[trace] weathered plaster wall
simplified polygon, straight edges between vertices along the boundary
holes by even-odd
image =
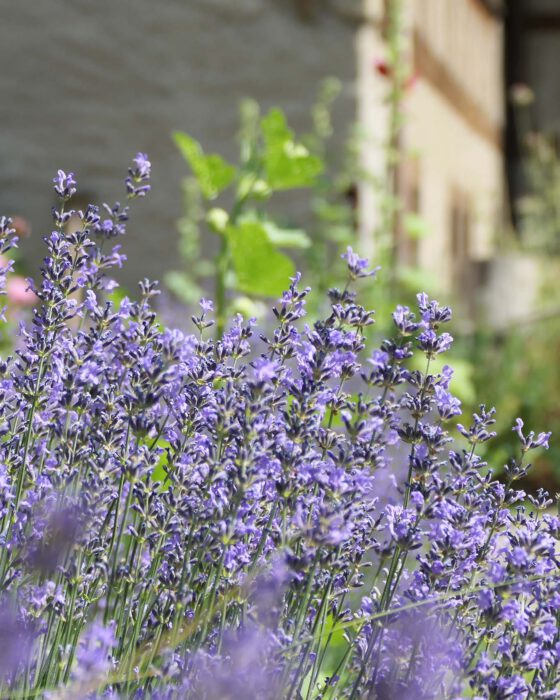
[[[131,286],[141,276],[159,278],[164,270],[176,263],[176,237],[174,222],[180,214],[180,180],[187,171],[168,136],[173,129],[182,128],[198,138],[205,147],[234,159],[238,101],[245,96],[254,97],[265,106],[283,106],[296,130],[309,127],[309,110],[320,80],[330,74],[342,79],[346,88],[335,109],[336,130],[340,139],[355,117],[354,98],[356,20],[333,9],[337,3],[321,4],[315,18],[307,22],[298,17],[292,0],[51,0],[0,0],[0,213],[18,213],[31,221],[35,233],[21,246],[35,264],[44,253],[38,237],[50,228],[49,210],[53,203],[50,181],[58,167],[75,170],[81,187],[97,200],[122,194],[121,181],[131,156],[139,150],[149,152],[154,171],[152,196],[139,204],[124,246],[130,262],[121,279]],[[288,207],[300,207],[296,197],[288,201]]]
[[[409,119],[406,135],[409,149],[417,149],[420,161],[420,212],[429,226],[430,235],[420,242],[420,263],[428,270],[434,273],[443,288],[452,288],[452,267],[450,234],[452,199],[454,192],[464,192],[470,199],[472,221],[470,257],[477,261],[489,259],[493,254],[494,237],[500,220],[502,197],[502,155],[499,149],[468,127],[454,108],[426,81],[420,79],[409,101]]]
[[[456,272],[451,250],[451,224],[454,199],[459,192],[469,203],[470,232],[469,259],[474,262],[487,261],[494,253],[494,238],[501,217],[503,181],[503,156],[500,145],[500,132],[503,120],[502,91],[502,26],[473,0],[415,0],[403,3],[403,24],[410,37],[410,60],[416,78],[403,99],[404,126],[401,135],[402,152],[415,153],[418,172],[416,186],[419,212],[427,224],[429,234],[418,243],[418,263],[431,274],[437,288],[448,295],[453,291]],[[385,170],[385,155],[380,146],[388,117],[386,102],[387,80],[371,68],[376,60],[385,55],[384,42],[379,30],[384,7],[382,0],[365,0],[369,14],[359,33],[359,107],[360,121],[367,133],[362,156],[366,169],[382,180]],[[379,197],[374,186],[364,185],[360,203],[362,246],[367,253],[375,252],[371,233],[380,223]]]

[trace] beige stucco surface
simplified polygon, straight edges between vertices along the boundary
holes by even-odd
[[[451,262],[450,235],[452,198],[455,193],[466,193],[471,203],[471,259],[480,261],[489,259],[492,255],[502,207],[502,158],[500,149],[469,127],[454,108],[426,81],[419,80],[408,102],[408,121],[406,135],[408,148],[417,150],[420,164],[420,212],[428,224],[429,235],[420,242],[420,262],[428,270],[436,274],[443,287],[451,287]]]

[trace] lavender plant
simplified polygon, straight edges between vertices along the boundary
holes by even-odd
[[[60,171],[54,181],[59,199],[39,285],[33,323],[21,329],[17,353],[1,362],[0,445],[0,696],[12,698],[191,698],[224,699],[557,698],[560,644],[559,517],[549,510],[552,502],[545,493],[528,500],[513,485],[528,469],[527,454],[548,443],[549,434],[526,433],[518,421],[519,454],[506,465],[506,483],[496,481],[475,450],[493,437],[493,411],[481,407],[471,425],[448,429],[462,408],[450,391],[452,369],[431,372],[432,360],[449,349],[453,338],[441,329],[451,318],[451,311],[420,293],[417,312],[398,306],[393,315],[395,334],[368,357],[362,357],[375,314],[359,305],[354,285],[376,273],[350,249],[346,254],[346,287],[329,291],[330,313],[311,327],[302,324],[308,295],[297,274],[274,308],[275,330],[259,336],[252,323],[231,319],[220,340],[212,340],[213,304],[204,298],[189,335],[159,325],[149,303],[158,289],[144,280],[139,300],[106,301],[105,292],[114,286],[106,273],[124,260],[118,246],[105,253],[103,244],[124,232],[128,211],[119,206],[71,212],[75,177]],[[128,197],[135,199],[149,191],[150,161],[139,153],[127,179]],[[8,219],[0,220],[2,249],[15,243]],[[71,215],[81,218],[82,229],[67,235],[63,226]],[[408,368],[413,353],[425,356],[425,372]]]

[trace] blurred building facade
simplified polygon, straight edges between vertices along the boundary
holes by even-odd
[[[148,152],[154,165],[154,191],[140,206],[140,214],[124,247],[131,263],[123,279],[130,285],[140,276],[159,277],[177,260],[175,222],[181,213],[180,181],[186,170],[168,135],[176,128],[190,132],[208,149],[235,158],[238,101],[245,96],[283,108],[296,131],[306,130],[317,86],[322,78],[333,75],[343,80],[344,92],[335,107],[334,124],[340,150],[349,127],[358,119],[365,133],[364,164],[375,176],[384,177],[383,140],[387,122],[386,79],[374,66],[386,51],[387,0],[167,0],[159,4],[148,0],[73,0],[47,0],[7,3],[0,32],[0,61],[13,69],[0,72],[0,211],[20,214],[31,221],[35,234],[24,245],[24,251],[37,261],[43,255],[36,238],[49,227],[46,217],[52,203],[48,184],[57,168],[74,169],[86,194],[98,199],[113,197],[131,155],[140,150]],[[490,258],[503,200],[503,19],[498,3],[491,0],[403,0],[404,27],[408,35],[415,82],[405,100],[406,119],[401,144],[405,152],[417,151],[415,158],[400,165],[397,193],[426,220],[429,235],[414,242],[396,232],[399,259],[404,264],[419,264],[435,275],[442,289],[466,298],[477,285],[484,262]],[[375,256],[374,235],[380,208],[374,190],[361,182],[359,197],[362,250]],[[290,203],[296,220],[301,203],[296,196]]]
[[[496,233],[502,220],[504,165],[502,135],[504,122],[503,51],[503,18],[500,5],[479,0],[416,0],[402,3],[403,24],[407,33],[414,82],[404,101],[404,123],[400,146],[404,156],[397,182],[397,190],[406,206],[418,212],[427,224],[427,236],[412,242],[400,234],[396,252],[402,264],[419,265],[433,274],[443,290],[455,292],[470,312],[474,306],[476,289],[481,284],[486,263],[493,256]],[[382,98],[387,89],[385,75],[372,69],[376,59],[386,52],[387,1],[370,0],[366,3],[367,17],[360,36],[359,108],[362,124],[374,131],[387,121],[387,109]],[[374,187],[362,197],[362,235],[366,245],[376,224],[377,205]],[[365,155],[367,168],[382,175],[386,165],[381,149],[371,148]]]
[[[519,127],[535,129],[542,132],[555,134],[556,140],[560,142],[560,82],[558,78],[558,57],[560,50],[560,3],[556,0],[511,0],[508,5],[505,51],[506,63],[506,86],[509,90],[515,86],[524,85],[530,88],[535,98],[530,108],[530,125],[520,125],[515,117],[513,104],[509,101],[505,137],[509,193],[512,204],[524,193],[522,151],[520,144],[524,136]]]

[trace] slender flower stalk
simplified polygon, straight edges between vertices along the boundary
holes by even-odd
[[[329,315],[311,326],[304,321],[309,290],[297,274],[272,311],[273,321],[257,334],[252,321],[221,318],[218,338],[212,338],[214,304],[203,298],[191,334],[160,326],[152,305],[158,286],[144,279],[138,299],[109,300],[115,284],[107,274],[125,261],[118,244],[108,251],[108,242],[125,233],[129,212],[118,204],[72,211],[75,177],[60,170],[54,182],[59,201],[39,282],[32,287],[39,301],[30,324],[22,325],[15,355],[0,360],[0,696],[14,698],[167,698],[283,700],[492,697],[497,698],[554,698],[559,682],[560,520],[546,492],[529,497],[513,485],[529,469],[528,454],[548,447],[549,433],[527,433],[519,420],[515,426],[521,456],[508,462],[501,482],[476,453],[476,447],[493,437],[493,411],[481,407],[469,427],[454,423],[462,408],[451,392],[452,368],[434,372],[432,358],[449,350],[453,338],[440,328],[451,320],[451,310],[419,293],[416,311],[399,305],[393,315],[395,334],[364,358],[367,336],[373,332],[374,314],[359,304],[355,285],[378,272],[350,248],[344,255],[348,280],[343,290],[329,290]],[[148,194],[151,164],[144,154],[137,155],[125,181],[126,193],[132,201]],[[0,218],[0,254],[15,243],[9,221]],[[66,233],[66,223],[76,215],[83,223],[76,233]],[[424,357],[425,371],[412,369],[414,353]]]

